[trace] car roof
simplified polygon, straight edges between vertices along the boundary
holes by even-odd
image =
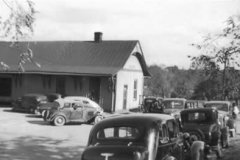
[[[24,94],[23,97],[47,97],[43,94],[35,93],[26,93],[28,94]]]
[[[89,98],[81,96],[69,96],[62,98],[64,99],[68,99],[77,100],[75,101],[80,100],[91,100]]]
[[[211,112],[218,109],[213,108],[195,108],[193,109],[186,109],[181,111],[181,114],[189,113],[194,112],[202,112],[206,111],[207,112]]]
[[[129,114],[124,114],[116,116],[110,116],[110,117],[103,120],[96,124],[96,127],[104,127],[112,126],[125,125],[129,125],[136,126],[134,125],[146,126],[150,126],[150,124],[155,123],[162,123],[167,121],[168,120],[174,119],[175,118],[169,115],[163,114],[145,113],[131,113]]]
[[[231,102],[227,101],[206,101],[205,104],[214,104],[218,103],[221,104],[222,103],[227,104],[231,104]]]
[[[182,100],[186,101],[186,99],[184,98],[164,98],[163,101],[168,100]]]

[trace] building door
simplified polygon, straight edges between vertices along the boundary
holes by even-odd
[[[65,77],[57,77],[56,80],[56,93],[58,93],[62,95],[63,96],[65,96],[66,92],[65,91]]]
[[[96,102],[99,103],[100,97],[100,78],[96,77],[90,77],[89,86],[90,98]]]
[[[123,92],[123,109],[127,109],[127,101],[128,89],[128,85],[124,85]]]
[[[0,78],[0,96],[3,97],[10,97],[11,96],[12,84],[12,79],[10,78]]]

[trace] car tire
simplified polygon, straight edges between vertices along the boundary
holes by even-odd
[[[56,116],[53,121],[53,124],[56,126],[63,126],[64,125],[66,121],[64,117],[62,116]]]
[[[96,124],[102,120],[103,120],[103,117],[99,115],[95,117],[93,123],[94,124]]]
[[[41,114],[42,116],[43,117],[44,117],[46,110],[43,110]]]

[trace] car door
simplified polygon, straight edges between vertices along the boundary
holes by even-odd
[[[83,121],[83,107],[81,103],[75,102],[76,103],[72,103],[72,107],[71,112],[70,121]]]
[[[167,126],[169,137],[170,150],[171,153],[169,154],[180,160],[184,159],[183,158],[183,143],[182,139],[179,138],[179,130],[178,125],[175,120],[170,120],[166,122]]]
[[[169,155],[170,152],[171,154],[171,143],[169,143],[169,137],[167,127],[165,124],[162,124],[162,125],[159,132],[159,140],[157,155],[156,160],[160,159],[158,160],[160,160]]]

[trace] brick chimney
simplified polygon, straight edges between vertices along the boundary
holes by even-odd
[[[97,42],[97,43],[102,41],[102,32],[95,32],[94,35],[94,41]]]

